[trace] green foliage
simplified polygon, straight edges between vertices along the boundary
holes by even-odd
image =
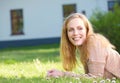
[[[119,52],[120,52],[120,7],[117,3],[114,8],[114,11],[105,12],[99,11],[94,12],[91,18],[90,19],[91,22],[94,28],[95,32],[98,32],[102,34],[108,38],[112,44],[114,44]]]

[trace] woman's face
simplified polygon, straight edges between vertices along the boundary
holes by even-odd
[[[85,40],[86,38],[86,28],[83,21],[79,18],[76,18],[72,19],[72,20],[68,22],[67,27],[67,31],[68,37],[71,43],[76,46],[81,46]]]

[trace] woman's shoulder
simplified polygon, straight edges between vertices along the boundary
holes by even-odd
[[[87,43],[92,43],[90,44],[94,43],[92,44],[101,43],[102,43],[103,39],[105,41],[106,40],[107,41],[103,35],[96,33],[94,34],[92,34],[87,37]]]
[[[98,33],[94,33],[94,34],[89,35],[87,39],[90,40],[95,40],[93,41],[98,40],[103,40],[108,42],[108,39],[104,36],[103,35]]]
[[[100,44],[100,40],[99,42],[100,37],[99,39],[97,34],[92,34],[90,35],[86,38],[86,42],[87,48],[93,48],[97,47],[98,44]]]
[[[104,36],[103,35],[98,33],[94,33],[94,34],[88,36],[87,40],[87,44],[95,45],[95,46],[99,44],[100,45],[103,47],[108,47],[115,48],[115,46],[111,44],[109,40]]]

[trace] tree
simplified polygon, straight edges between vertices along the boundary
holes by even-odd
[[[116,4],[114,7],[114,11],[110,11],[105,13],[105,12],[100,11],[94,12],[91,18],[90,19],[91,22],[95,30],[95,32],[98,32],[104,35],[110,40],[112,44],[114,44],[119,52],[120,52],[120,18],[119,20],[120,14],[120,8],[119,4]]]

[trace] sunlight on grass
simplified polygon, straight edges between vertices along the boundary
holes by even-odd
[[[0,76],[3,77],[8,78],[12,78],[16,77],[19,78],[23,77],[27,78],[38,77],[45,77],[46,73],[47,70],[53,68],[55,68],[60,69],[61,67],[60,68],[60,63],[49,62],[45,63],[41,63],[40,60],[38,63],[38,59],[36,60],[35,60],[32,62],[25,62],[21,63],[9,64],[2,64],[4,63],[0,64]]]

